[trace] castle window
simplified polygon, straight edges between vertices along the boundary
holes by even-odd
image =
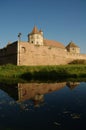
[[[22,47],[22,51],[21,49],[22,53],[24,53],[26,52],[26,48],[24,47]]]
[[[33,41],[30,42],[33,43]]]

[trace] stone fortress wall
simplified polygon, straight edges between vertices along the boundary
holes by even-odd
[[[20,51],[18,53],[20,61],[19,59],[19,65],[56,65],[67,64],[72,61],[76,59],[85,59],[86,61],[86,56],[85,54],[81,54],[68,52],[64,49],[55,47],[45,46],[39,46],[26,43],[22,42],[18,43],[21,45],[19,45],[20,49],[19,49]]]
[[[7,64],[13,64],[17,65],[17,43],[16,42],[12,44],[7,44],[7,46],[1,49],[0,50],[0,65]]]
[[[11,43],[7,44],[7,46],[1,49],[0,50],[0,65],[7,64],[12,63],[10,64],[21,65],[53,65],[62,65],[67,64],[76,59],[82,59],[86,60],[86,54],[80,54],[80,48],[72,42],[66,47],[63,45],[57,42],[46,40],[43,37],[43,33],[40,29],[40,32],[35,26],[32,31],[28,36],[28,42],[18,41]]]
[[[27,44],[23,42],[21,42],[19,47],[20,47],[18,54],[19,56],[19,65],[53,65],[62,64],[66,64],[65,57],[64,58],[65,53],[64,49],[57,48],[53,47],[45,46],[41,46],[29,44],[27,42]]]

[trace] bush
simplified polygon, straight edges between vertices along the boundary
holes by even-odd
[[[78,60],[74,60],[68,64],[86,64],[86,60],[80,59],[76,59]]]

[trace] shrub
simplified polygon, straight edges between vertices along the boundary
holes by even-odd
[[[80,59],[76,59],[78,60],[74,60],[68,64],[86,64],[86,60]]]

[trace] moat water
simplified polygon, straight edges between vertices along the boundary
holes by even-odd
[[[43,129],[50,130],[85,130],[86,128],[86,82],[63,82],[59,83],[21,83],[15,84],[17,83],[12,84],[0,83],[0,130],[36,130],[34,129],[41,130],[45,130]]]

